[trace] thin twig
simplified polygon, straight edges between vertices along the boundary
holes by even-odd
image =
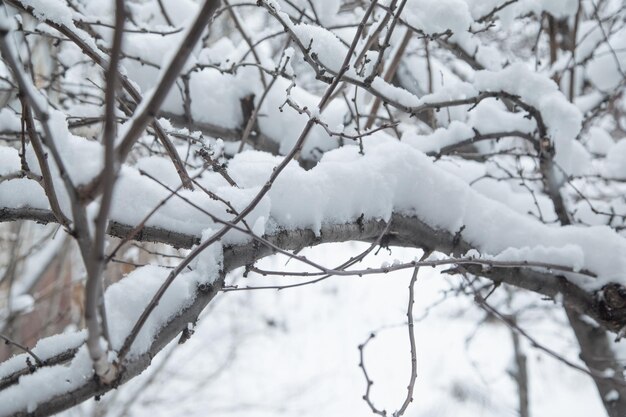
[[[38,366],[43,366],[44,362],[33,351],[24,345],[20,344],[20,343],[13,340],[7,336],[1,333],[0,334],[0,339],[4,340],[5,344],[9,344],[15,346],[30,355],[36,362]]]

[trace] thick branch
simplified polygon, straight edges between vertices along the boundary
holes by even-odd
[[[595,371],[608,375],[612,375],[616,378],[623,381],[623,367],[616,359],[616,355],[610,345],[609,336],[603,328],[595,326],[587,321],[578,314],[570,310],[566,310],[570,324],[578,341],[581,350],[580,357],[590,371]],[[596,386],[601,399],[607,412],[610,417],[622,417],[624,409],[626,411],[626,385],[619,385],[608,379],[593,377]]]
[[[587,314],[611,332],[618,332],[626,323],[626,301],[621,305],[622,298],[626,299],[615,285],[609,285],[602,292],[589,293],[554,272],[545,272],[529,268],[504,268],[493,267],[486,269],[480,265],[464,265],[464,270],[497,282],[501,282],[551,298],[562,298],[563,304],[582,314]],[[461,236],[430,226],[417,218],[400,214],[394,214],[391,219],[391,224],[384,238],[385,245],[421,248],[461,256],[474,247]],[[352,241],[373,242],[386,230],[387,222],[373,219],[337,225],[328,224],[323,226],[318,236],[310,229],[286,230],[264,237],[270,243],[286,250],[296,250],[325,243]],[[226,249],[224,269],[228,272],[235,268],[251,264],[260,259],[275,253],[275,249],[255,241],[244,245],[232,246]],[[200,243],[200,236],[181,233],[147,225],[133,240],[163,243],[179,248],[189,248]],[[29,219],[44,223],[55,220],[52,214],[44,210],[25,209],[0,209],[0,221],[8,221],[14,219]],[[134,226],[126,225],[111,220],[108,233],[112,236],[124,238],[133,230]]]
[[[95,395],[99,395],[130,379],[148,367],[152,358],[171,340],[186,328],[187,324],[194,321],[205,306],[212,300],[223,284],[223,277],[210,288],[198,288],[194,302],[162,328],[149,350],[139,357],[126,359],[121,365],[120,377],[113,386],[103,386],[91,379],[79,388],[39,405],[32,415],[41,416],[61,411]],[[494,268],[486,271],[479,267],[464,267],[475,273],[498,282],[503,282],[550,297],[562,296],[564,304],[581,314],[589,315],[608,329],[616,331],[624,325],[624,319],[615,320],[604,314],[607,308],[595,295],[582,290],[562,277],[525,268]],[[357,240],[374,242],[387,227],[387,223],[381,220],[369,220],[337,225],[325,224],[317,236],[312,230],[286,230],[264,237],[272,244],[287,250],[296,250],[325,243]],[[385,244],[416,247],[456,254],[463,254],[471,247],[469,243],[448,232],[433,228],[416,218],[397,214],[391,218],[391,226],[384,238]],[[274,253],[274,249],[268,246],[260,246],[258,242],[253,241],[246,244],[224,248],[224,271],[228,272],[238,267],[245,266]],[[158,241],[185,248],[199,241],[199,237],[170,232],[156,228],[146,227],[142,235],[136,238]],[[113,224],[108,232],[121,237],[133,229],[130,225]],[[54,219],[53,215],[43,216],[43,211],[33,211],[37,219]],[[10,217],[26,218],[26,213],[18,214],[14,209]],[[12,382],[0,381],[0,386],[6,386]]]

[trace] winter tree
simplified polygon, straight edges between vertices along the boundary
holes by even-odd
[[[354,362],[345,364],[361,374],[359,404],[377,415],[410,415],[425,399],[415,393],[416,384],[430,384],[421,373],[420,348],[436,341],[420,339],[416,321],[438,302],[471,303],[479,329],[499,321],[507,339],[489,348],[511,356],[516,409],[496,415],[533,415],[532,373],[542,365],[526,362],[532,352],[587,378],[607,416],[626,416],[626,383],[623,372],[623,338],[626,334],[626,4],[618,0],[118,0],[3,0],[0,13],[0,221],[0,336],[6,343],[0,370],[0,416],[44,416],[67,410],[95,397],[105,404],[112,395],[132,397],[125,383],[154,368],[158,352],[193,338],[196,323],[218,321],[211,309],[218,300],[302,287],[310,310],[323,301],[316,288],[331,280],[355,280],[354,287],[375,279],[404,275],[402,308],[406,377],[396,404],[380,398],[369,366],[374,333],[353,348]],[[439,300],[423,302],[419,272],[451,284]],[[542,342],[538,322],[548,322],[573,349]],[[333,256],[320,257],[307,248],[342,242]],[[93,405],[93,415],[129,415],[129,402],[120,412]],[[380,251],[391,254],[391,261],[372,261]]]

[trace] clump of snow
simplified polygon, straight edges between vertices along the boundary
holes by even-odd
[[[86,184],[100,173],[104,165],[103,147],[100,143],[70,134],[65,115],[58,111],[52,111],[50,115],[49,123],[54,135],[54,140],[70,177],[75,185]],[[55,163],[49,162],[53,167],[58,170]]]
[[[32,8],[32,13],[34,17],[41,21],[48,20],[57,24],[65,26],[80,37],[81,41],[85,43],[94,53],[99,54],[106,61],[108,58],[100,51],[95,42],[93,37],[82,30],[77,28],[74,23],[74,19],[81,20],[87,20],[85,17],[71,8],[64,2],[60,1],[42,0],[19,0],[24,6]]]
[[[65,25],[72,28],[74,24],[72,19],[76,13],[67,6],[65,2],[45,0],[19,0],[25,7],[32,7],[34,16],[39,19],[42,20],[46,19],[56,23]]]
[[[221,242],[216,242],[203,251],[191,266],[191,270],[187,270],[176,277],[166,291],[156,307],[149,316],[131,347],[130,356],[138,355],[147,351],[161,328],[173,317],[193,302],[200,284],[210,284],[219,278],[223,260],[222,247]],[[173,270],[157,266],[148,265],[136,269],[127,276],[109,287],[105,292],[111,347],[115,350],[119,350],[135,324],[159,288]],[[207,229],[202,236],[205,240],[212,235],[212,230]]]
[[[307,107],[312,113],[316,111],[320,98],[297,86],[290,87],[290,82],[283,78],[277,80],[267,95],[261,107],[262,116],[257,120],[261,131],[279,144],[279,153],[284,154],[290,151],[297,140],[303,128],[310,118],[307,114],[301,114],[295,109],[288,105],[284,105],[289,93],[289,97],[301,108]],[[311,130],[304,145],[302,152],[307,159],[317,159],[320,151],[325,151],[335,148],[338,143],[338,138],[330,136],[322,126],[315,125]],[[337,100],[330,102],[318,118],[334,132],[343,133],[343,115],[347,110],[344,102]]]
[[[424,135],[419,135],[412,133],[403,134],[402,141],[413,146],[417,149],[419,149],[426,153],[433,152],[439,152],[444,147],[458,143],[458,142],[472,137],[476,134],[467,124],[456,121],[452,121],[450,125],[446,128],[439,128],[430,134]]]
[[[294,161],[276,181],[268,194],[247,218],[248,224],[258,232],[271,232],[277,229],[309,228],[318,233],[323,223],[343,223],[353,221],[358,217],[388,219],[393,212],[415,215],[433,227],[455,233],[465,226],[462,236],[482,252],[494,256],[506,251],[530,257],[540,253],[552,253],[572,268],[586,268],[600,275],[597,284],[611,280],[622,282],[626,273],[626,261],[619,256],[606,260],[605,251],[626,250],[625,240],[605,227],[579,227],[553,228],[520,214],[472,189],[466,182],[435,164],[421,152],[406,144],[381,139],[383,134],[365,141],[365,155],[360,155],[358,146],[348,146],[325,153],[318,166],[307,172]],[[281,159],[261,152],[248,151],[235,155],[229,164],[228,172],[241,188],[231,187],[218,173],[205,173],[200,180],[204,186],[228,200],[238,212],[248,205]],[[120,175],[111,219],[130,225],[138,224],[149,212],[169,195],[169,191],[132,168],[124,167]],[[198,236],[205,230],[220,228],[205,214],[190,206],[178,197],[172,197],[147,224]],[[181,190],[180,194],[224,221],[234,216],[223,203],[214,200],[199,190]],[[169,271],[155,267],[140,270],[121,282],[153,290]],[[149,158],[139,161],[138,165],[150,171],[171,187],[178,187],[178,181],[166,159]],[[454,140],[470,130],[465,125],[454,122],[448,130],[438,130],[431,139],[435,147],[438,134],[446,140]],[[232,230],[222,241],[225,245],[249,241],[249,236]],[[14,195],[23,196],[23,187],[5,197],[2,191],[15,180],[0,184],[0,198],[4,201]],[[613,148],[607,160],[624,161],[619,151],[626,147],[620,143]],[[181,289],[182,299],[193,294],[192,285]],[[122,286],[111,291],[131,292]],[[151,287],[142,282],[153,279]],[[30,203],[32,199],[24,199],[23,204]]]
[[[20,411],[33,412],[40,403],[78,388],[82,386],[93,377],[92,362],[84,345],[79,350],[69,366],[61,365],[40,368],[34,373],[20,377],[18,384],[11,386],[0,391],[0,415],[11,415]]]
[[[470,27],[472,20],[468,6],[466,2],[462,0],[409,0],[406,5],[403,11],[403,16],[409,24],[421,30],[428,35],[432,35],[450,30],[454,33],[459,34],[467,31]]]
[[[7,181],[0,182],[0,197],[3,207],[12,208],[17,208],[28,207],[41,209],[45,209],[49,208],[49,203],[43,189],[36,181],[24,178],[20,178]]]
[[[536,127],[535,121],[528,119],[524,113],[513,113],[506,111],[502,103],[492,99],[487,99],[480,102],[468,115],[468,122],[464,123],[453,119],[447,127],[438,128],[430,134],[420,135],[410,132],[405,133],[402,138],[403,142],[410,144],[426,153],[438,152],[443,148],[475,137],[478,133],[483,135],[492,133],[517,132],[532,134]]]
[[[617,401],[620,397],[619,392],[616,390],[614,389],[610,391],[605,395],[604,399],[609,402]]]
[[[386,82],[382,77],[375,77],[372,81],[371,85],[373,89],[382,94],[385,98],[398,103],[406,107],[417,107],[422,103],[417,96],[400,87],[398,87]]]
[[[439,102],[444,102],[449,100],[464,99],[475,96],[479,93],[476,86],[470,83],[461,81],[457,81],[455,82],[451,82],[437,89],[434,93],[423,96],[421,99],[421,104],[431,104]]]
[[[19,171],[21,167],[19,155],[17,150],[13,148],[2,146],[0,149],[0,176],[5,176],[9,174],[14,173]]]
[[[587,73],[592,82],[601,90],[608,93],[618,86],[623,79],[623,72],[626,67],[626,28],[622,28],[611,36],[608,42],[602,43],[594,52],[594,58],[591,60],[586,68]]]
[[[234,216],[229,213],[229,207],[220,201],[216,201],[200,190],[179,190],[179,196],[171,197],[145,224],[188,234],[200,236],[202,230],[214,225],[212,220],[203,210],[223,220],[229,220]],[[123,167],[115,187],[111,219],[124,224],[134,225],[139,223],[156,207],[170,197],[170,192],[152,179],[139,173],[135,168]],[[206,173],[199,181],[208,189],[230,202],[237,212],[244,209],[256,194],[257,189],[239,189],[231,186],[217,173]],[[174,190],[181,184],[171,169],[171,162],[164,158],[140,160],[140,166],[147,167],[149,173],[157,173],[156,178]],[[264,199],[245,219],[252,225],[261,216],[267,218],[270,210],[268,199]],[[244,235],[237,231],[230,231],[224,238],[224,242],[233,243],[241,242]],[[201,209],[195,208],[182,199],[186,198]]]
[[[20,117],[16,113],[11,110],[7,108],[2,108],[0,111],[0,131],[21,131],[21,121]]]
[[[154,155],[153,156],[149,156],[138,159],[134,167],[141,172],[144,172],[148,174],[161,182],[170,186],[176,187],[180,180],[180,178],[173,164],[167,164],[162,157]]]
[[[561,247],[546,247],[539,245],[540,246],[517,248],[510,248],[506,249],[492,258],[495,260],[501,261],[522,262],[542,262],[555,264],[570,265],[574,271],[580,271],[584,264],[584,254],[580,246],[572,245],[565,245]]]
[[[340,69],[348,50],[332,32],[318,26],[302,23],[290,27],[305,48],[310,48],[309,54],[313,57],[318,59],[322,64],[337,73]]]
[[[244,122],[241,107],[240,99],[250,93],[250,81],[259,74],[248,74],[244,77],[240,71],[237,75],[223,74],[214,69],[207,69],[192,73],[190,78],[191,110],[195,120],[229,128],[239,128]],[[174,108],[181,109],[180,106]]]
[[[582,116],[579,110],[567,100],[553,81],[544,75],[531,71],[524,63],[516,63],[498,72],[488,71],[480,71],[476,73],[474,84],[480,91],[503,91],[521,97],[523,101],[534,107],[541,112],[549,134],[557,141],[574,140],[581,128]]]
[[[587,134],[587,140],[586,145],[588,150],[593,153],[600,155],[606,155],[615,142],[608,132],[604,129],[595,126],[590,128]]]
[[[32,295],[28,294],[20,294],[22,295],[13,296],[11,299],[10,309],[7,313],[11,314],[12,313],[19,313],[23,314],[32,311],[35,303],[35,300]]]
[[[139,317],[171,270],[161,267],[148,265],[136,269],[124,278],[107,288],[105,295],[111,347],[115,350],[119,350]],[[159,321],[154,319],[161,314],[154,310],[151,318],[146,323],[134,343],[134,348],[144,351],[150,346],[154,335],[164,323],[161,316]],[[195,292],[177,283],[182,281],[177,279],[165,294],[161,304],[172,307],[170,303],[180,301],[179,297],[185,298],[192,297]],[[178,310],[178,306],[174,306],[173,315]]]
[[[53,335],[39,340],[34,348],[31,349],[33,353],[39,357],[43,361],[47,360],[69,349],[76,348],[80,346],[84,341],[86,337],[86,330],[74,331]],[[29,353],[21,353],[10,358],[0,364],[0,379],[8,376],[24,368],[27,358],[34,364],[35,362]]]
[[[622,139],[609,149],[604,166],[604,171],[606,176],[618,179],[626,179],[626,139]]]
[[[525,113],[519,112],[514,113],[507,111],[502,102],[494,99],[487,99],[480,102],[468,115],[468,117],[473,127],[482,133],[518,131],[531,134],[536,128],[535,122],[527,117]]]
[[[271,217],[277,228],[311,228],[318,233],[322,223],[343,223],[360,217],[388,219],[393,212],[416,216],[433,227],[456,233],[464,226],[462,236],[484,254],[497,255],[511,248],[526,251],[536,257],[552,251],[567,266],[577,269],[587,269],[601,276],[593,285],[600,285],[611,280],[623,282],[626,275],[626,260],[621,257],[606,259],[605,251],[626,250],[626,241],[607,227],[576,227],[552,228],[524,215],[514,212],[507,207],[480,194],[459,178],[441,169],[422,153],[404,144],[388,141],[380,143],[371,141],[366,144],[366,155],[360,155],[357,146],[348,146],[326,153],[319,164],[308,172],[293,163],[288,166],[269,192],[271,203]],[[279,159],[255,152],[249,151],[236,156],[230,164],[231,174],[241,185],[248,186],[261,185],[270,174]]]
[[[342,223],[352,221],[358,217],[388,219],[393,212],[415,215],[433,227],[456,233],[464,225],[462,236],[483,253],[495,256],[508,249],[543,248],[547,251],[555,250],[565,264],[575,268],[589,269],[599,275],[598,284],[612,280],[623,281],[626,274],[626,261],[620,257],[605,258],[606,251],[626,251],[626,242],[607,227],[577,227],[551,228],[529,217],[519,214],[473,190],[465,181],[439,167],[423,154],[410,146],[377,137],[365,142],[365,155],[360,155],[358,146],[348,146],[327,152],[315,168],[307,172],[294,161],[276,181],[268,194],[246,220],[258,231],[271,232],[270,223],[275,228],[310,228],[319,233],[322,223]],[[255,150],[235,155],[229,165],[229,173],[241,188],[230,187],[218,173],[206,173],[201,180],[206,187],[231,202],[238,212],[247,206],[281,159]],[[111,218],[129,225],[139,224],[145,215],[169,195],[168,191],[128,166],[121,171]],[[174,196],[147,224],[185,233],[200,235],[202,230],[218,228],[208,216]],[[233,215],[222,202],[215,201],[201,191],[182,190],[182,195],[221,219],[231,219]],[[139,278],[122,280],[142,286],[146,275],[157,276],[154,281],[162,280],[167,271],[152,267],[136,273]],[[246,241],[250,238],[241,232],[232,231],[222,241],[226,244]],[[624,147],[620,143],[613,148],[607,159],[625,160],[619,151]],[[159,162],[152,159],[139,163],[154,171],[158,170]],[[171,172],[161,178],[166,181],[176,181]],[[15,181],[0,183],[0,199],[5,187]],[[186,287],[180,294],[193,295],[191,287]],[[577,253],[571,245],[580,249]]]
[[[474,20],[476,20],[486,15],[496,8],[502,5],[506,0],[464,0],[467,4],[469,10]]]
[[[498,72],[486,71],[480,71],[476,73],[474,84],[479,90],[495,92],[502,91],[521,97],[523,101],[532,106],[540,112],[549,136],[554,142],[556,153],[555,162],[567,173],[584,171],[586,154],[584,148],[577,146],[574,140],[580,131],[582,124],[582,115],[578,108],[568,101],[553,81],[544,75],[533,72],[524,63],[516,63]]]
[[[465,51],[473,51],[473,57],[483,68],[494,71],[501,69],[506,58],[499,49],[491,45],[483,43],[480,38],[468,34],[470,33],[464,33],[461,35],[454,36],[453,40]]]

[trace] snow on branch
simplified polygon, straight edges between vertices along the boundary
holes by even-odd
[[[586,316],[603,334],[626,335],[626,256],[623,147],[624,90],[623,9],[574,1],[522,0],[377,0],[356,4],[334,1],[180,2],[174,12],[162,2],[116,3],[115,12],[90,1],[5,0],[0,21],[0,131],[0,222],[30,221],[60,224],[63,238],[43,247],[48,259],[74,239],[86,274],[84,329],[41,339],[34,348],[15,342],[25,352],[0,364],[0,415],[49,415],[118,387],[147,368],[155,355],[189,325],[224,288],[227,275],[240,267],[263,273],[254,263],[277,252],[314,271],[283,273],[283,277],[368,275],[413,268],[409,309],[413,387],[416,376],[412,308],[417,267],[450,265],[448,272],[484,278],[494,283],[530,291],[564,306],[582,351],[610,356],[610,347],[593,341]],[[305,247],[348,241],[371,242],[373,247],[403,246],[437,252],[439,258],[408,259],[378,268],[357,269],[356,262],[335,269],[298,254]],[[155,242],[186,250],[161,263],[132,264],[105,286],[104,273],[129,242]],[[585,359],[590,374],[604,396],[625,385],[621,376],[604,376],[592,359]],[[7,293],[28,297],[43,268],[25,268]],[[612,417],[621,411],[604,401]],[[400,413],[404,413],[412,397],[411,388]],[[44,47],[32,48],[35,39],[47,42]]]

